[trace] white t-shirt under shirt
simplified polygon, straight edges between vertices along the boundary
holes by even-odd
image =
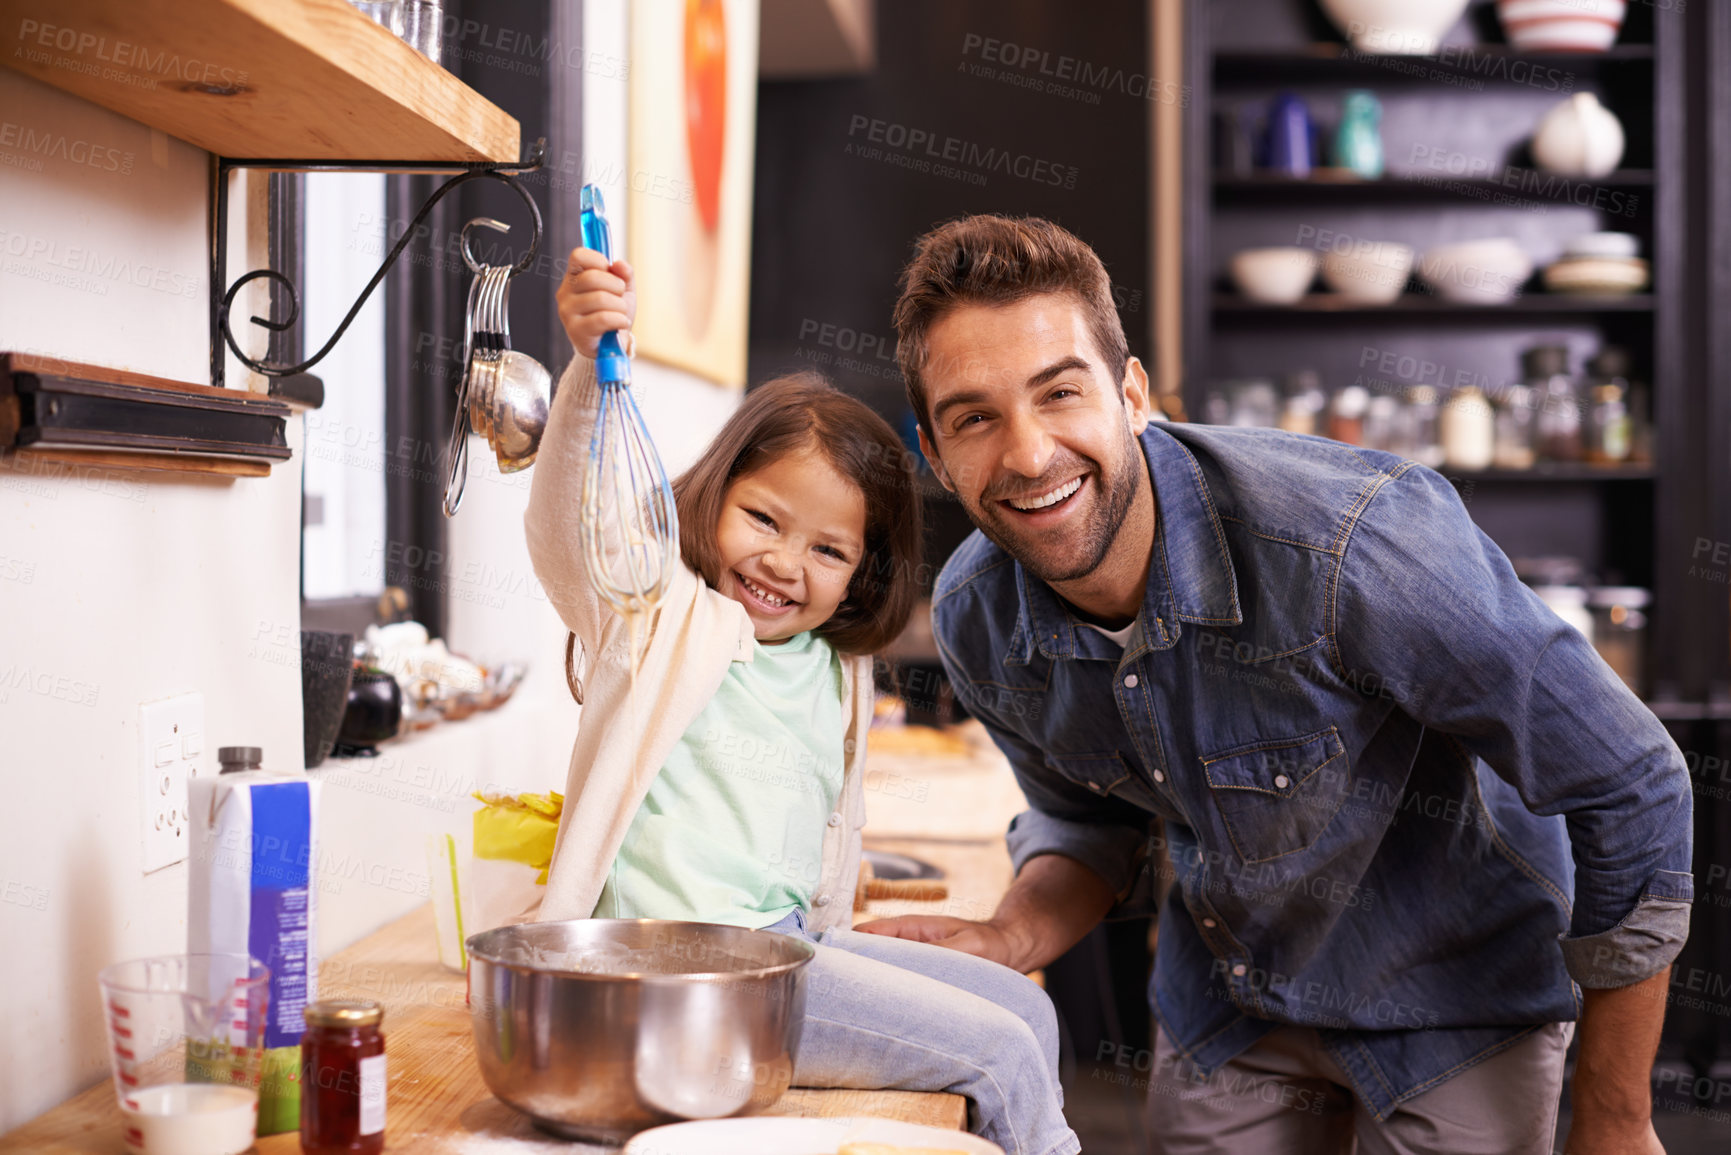
[[[1090,623],[1082,623],[1112,641],[1121,649],[1126,648],[1131,636],[1137,626],[1137,619],[1133,619],[1128,625],[1118,630],[1112,630]]]

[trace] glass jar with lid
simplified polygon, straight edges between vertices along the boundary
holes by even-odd
[[[1364,418],[1369,405],[1369,393],[1363,386],[1349,385],[1339,390],[1335,395],[1329,409],[1327,425],[1327,436],[1335,440],[1354,445],[1364,445]]]
[[[1534,392],[1524,384],[1514,383],[1505,387],[1499,396],[1494,415],[1494,465],[1500,469],[1529,469],[1536,461]]]
[[[305,1155],[378,1155],[385,1147],[386,1081],[385,1039],[380,1029],[384,1009],[379,1003],[366,1000],[325,1000],[308,1004],[302,1012],[308,1028],[302,1039],[301,1100],[301,1147]]]
[[[1637,587],[1597,587],[1589,592],[1588,603],[1594,623],[1593,640],[1600,655],[1624,683],[1638,695],[1645,696],[1647,679],[1647,610],[1651,603],[1651,591]]]
[[[1417,385],[1407,391],[1407,422],[1412,458],[1422,464],[1435,469],[1445,463],[1438,426],[1439,412],[1437,389],[1429,385]]]
[[[1609,465],[1623,464],[1630,459],[1633,449],[1633,421],[1629,401],[1628,356],[1622,349],[1607,346],[1589,362],[1585,386],[1589,408],[1584,439],[1584,458],[1591,463]]]
[[[1493,418],[1490,405],[1483,392],[1472,385],[1454,389],[1442,410],[1439,422],[1445,464],[1450,468],[1466,470],[1483,470],[1491,465],[1493,457]]]
[[[1555,462],[1577,462],[1582,457],[1582,408],[1575,384],[1568,374],[1568,350],[1562,345],[1544,345],[1531,348],[1523,352],[1523,383],[1533,391],[1533,398],[1537,407],[1536,430],[1537,453],[1540,459]]]

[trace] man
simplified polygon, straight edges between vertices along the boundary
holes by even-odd
[[[895,315],[901,364],[927,460],[979,529],[948,561],[934,591],[934,630],[956,693],[1009,757],[1030,805],[1008,834],[1017,878],[992,919],[895,918],[870,929],[943,943],[1026,971],[1049,963],[1155,876],[1175,882],[1161,913],[1151,998],[1160,1025],[1148,1105],[1156,1151],[1295,1152],[1361,1152],[1550,1152],[1566,1047],[1580,1020],[1569,1153],[1656,1152],[1648,1081],[1662,1022],[1667,969],[1686,938],[1691,895],[1691,787],[1677,747],[1585,641],[1525,588],[1440,475],[1392,455],[1274,431],[1151,422],[1146,374],[1128,352],[1102,264],[1080,240],[1050,222],[974,216],[925,236],[905,272]]]

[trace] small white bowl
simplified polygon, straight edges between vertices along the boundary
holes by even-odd
[[[1491,238],[1438,246],[1428,251],[1419,263],[1420,276],[1440,297],[1451,301],[1475,304],[1502,304],[1512,299],[1532,274],[1533,262],[1514,240],[1507,238]]]
[[[1626,10],[1626,0],[1499,0],[1497,7],[1499,18],[1511,46],[1518,51],[1603,53],[1616,41]]]
[[[1388,304],[1396,300],[1404,290],[1412,267],[1414,252],[1410,246],[1394,242],[1373,242],[1348,242],[1345,249],[1327,251],[1322,257],[1321,268],[1323,282],[1345,300],[1366,304]]]
[[[1543,279],[1547,289],[1553,292],[1606,295],[1628,295],[1648,288],[1650,277],[1648,262],[1641,258],[1567,257],[1552,264],[1544,270]]]
[[[1230,263],[1231,278],[1239,291],[1249,300],[1269,304],[1293,304],[1304,296],[1315,276],[1319,258],[1315,250],[1293,247],[1273,247],[1244,250],[1234,255]]]
[[[1576,236],[1565,243],[1563,257],[1568,258],[1600,258],[1623,259],[1638,258],[1640,251],[1640,238],[1633,234],[1614,232],[1597,232]]]

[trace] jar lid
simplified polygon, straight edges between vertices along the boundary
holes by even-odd
[[[383,1007],[379,1002],[368,1000],[323,1000],[309,1004],[302,1011],[307,1025],[317,1027],[355,1028],[379,1025],[382,1021]]]
[[[1521,355],[1523,365],[1524,375],[1529,378],[1547,377],[1568,373],[1568,351],[1566,346],[1558,345],[1542,345],[1527,349]]]
[[[1627,377],[1630,371],[1630,358],[1627,350],[1616,346],[1605,346],[1588,363],[1588,371],[1595,377]]]
[[[254,746],[225,746],[219,748],[217,754],[223,774],[251,768],[258,768],[262,762],[262,748]]]

